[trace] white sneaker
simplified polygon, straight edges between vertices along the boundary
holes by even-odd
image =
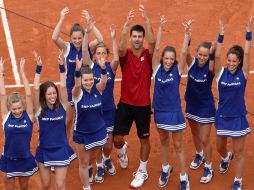
[[[200,182],[204,184],[209,183],[212,179],[214,175],[214,171],[213,170],[208,168],[209,167],[204,167],[203,172],[203,174],[200,180]]]
[[[120,164],[121,168],[127,168],[128,166],[128,157],[127,152],[128,144],[126,141],[123,147],[125,153],[121,155],[118,155],[118,163]]]
[[[137,188],[141,187],[148,178],[148,176],[147,172],[144,172],[140,170],[139,170],[132,175],[134,175],[134,179],[132,181],[130,185],[132,186],[130,187]]]

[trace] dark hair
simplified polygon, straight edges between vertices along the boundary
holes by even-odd
[[[78,31],[82,32],[83,37],[85,33],[83,28],[79,23],[75,23],[71,28],[70,30],[70,34],[71,36],[73,32],[77,32]]]
[[[93,72],[91,68],[88,64],[84,64],[86,65],[82,65],[81,70],[80,68],[81,75],[86,74],[93,74]]]
[[[47,81],[43,83],[40,86],[40,95],[39,100],[41,108],[40,118],[41,117],[43,116],[45,112],[47,107],[48,107],[46,101],[46,93],[48,88],[50,87],[54,87],[56,89],[57,95],[56,101],[54,105],[56,112],[59,113],[60,102],[58,89],[56,85],[52,82],[51,81]]]
[[[175,59],[176,57],[176,51],[174,47],[170,46],[166,46],[163,50],[161,56],[160,63],[163,63],[163,58],[166,52],[173,52],[175,55]],[[176,59],[175,62],[176,63],[177,63]]]
[[[229,50],[228,49],[227,56],[230,54],[232,54],[236,55],[240,62],[240,65],[239,63],[238,68],[242,68],[243,64],[243,61],[244,51],[242,47],[238,45],[236,45],[232,46]]]
[[[96,52],[96,50],[100,47],[104,47],[108,55],[110,53],[109,49],[105,43],[104,42],[100,42],[94,47],[93,54],[94,56]]]
[[[133,31],[142,32],[143,33],[143,37],[145,37],[145,30],[143,26],[139,25],[135,25],[131,27],[130,32],[130,36],[131,36]]]
[[[197,50],[198,51],[200,47],[206,48],[206,49],[210,50],[212,43],[211,42],[203,41],[205,42],[201,42],[198,47]]]

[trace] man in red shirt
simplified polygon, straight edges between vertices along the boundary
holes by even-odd
[[[151,60],[155,45],[155,41],[153,32],[149,18],[147,17],[145,9],[143,5],[139,5],[139,10],[141,11],[145,24],[147,32],[148,49],[144,49],[143,45],[145,34],[144,28],[140,25],[135,25],[131,27],[130,34],[131,48],[126,48],[128,35],[128,28],[134,17],[134,10],[131,10],[128,15],[121,34],[119,46],[119,52],[122,75],[121,88],[121,96],[120,101],[117,107],[116,118],[116,122],[114,130],[114,144],[117,149],[119,163],[122,168],[127,168],[128,164],[127,148],[128,144],[124,141],[124,136],[129,134],[133,121],[135,121],[137,130],[137,134],[139,138],[141,146],[140,149],[140,165],[131,184],[132,187],[141,187],[148,176],[146,167],[150,151],[149,131],[150,127],[151,106],[150,105],[150,91],[152,68]]]

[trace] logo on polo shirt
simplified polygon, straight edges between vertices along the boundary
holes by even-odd
[[[144,56],[143,56],[139,59],[142,61],[144,61]]]
[[[236,80],[240,80],[240,78],[238,77],[236,77]]]

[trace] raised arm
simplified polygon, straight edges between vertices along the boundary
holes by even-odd
[[[188,45],[190,41],[191,37],[191,25],[193,22],[193,20],[190,20],[184,23],[183,24],[185,28],[184,41],[183,40],[182,50],[181,52],[179,61],[178,66],[179,74],[182,75],[186,61],[188,52]]]
[[[88,48],[89,44],[89,35],[91,31],[94,26],[94,24],[93,20],[89,20],[89,22],[85,31],[85,33],[82,43],[82,57],[84,62],[82,63],[90,65],[92,64],[92,60],[91,60]]]
[[[244,51],[243,66],[243,72],[245,76],[246,80],[248,77],[250,66],[250,51],[251,47],[252,33],[252,21],[253,17],[251,16],[248,20],[246,26],[246,39]]]
[[[102,71],[101,74],[100,82],[96,84],[96,87],[98,91],[102,94],[102,93],[106,86],[107,80],[107,74],[105,62],[105,58],[103,57],[102,57],[98,60],[98,64],[100,65]]]
[[[66,77],[65,60],[63,50],[61,50],[60,52],[59,50],[58,62],[59,66],[60,78],[60,100],[65,109],[67,108],[67,102],[68,104],[67,96],[66,81]]]
[[[110,31],[112,42],[113,56],[113,60],[112,60],[110,65],[112,70],[114,73],[115,74],[119,64],[119,60],[118,49],[116,39],[116,28],[114,24],[113,23],[110,27]]]
[[[52,35],[52,39],[54,42],[59,48],[59,49],[63,49],[64,51],[65,53],[67,48],[68,43],[64,41],[64,40],[60,38],[60,34],[63,23],[64,23],[65,15],[69,13],[69,8],[65,7],[60,13],[60,18],[54,30]]]
[[[157,67],[160,63],[160,48],[162,33],[162,31],[165,25],[166,21],[165,16],[163,15],[161,16],[160,17],[160,24],[158,29],[156,42],[154,54],[153,52],[152,62],[152,66],[154,72],[155,71]]]
[[[221,63],[221,53],[222,45],[224,37],[224,24],[220,19],[219,24],[220,32],[218,38],[215,52],[215,56],[214,71],[216,79],[217,79],[220,73],[222,68]],[[211,57],[210,55],[210,59],[211,61]]]
[[[74,100],[78,99],[80,94],[81,94],[81,74],[80,70],[82,65],[82,60],[83,62],[82,58],[81,60],[78,59],[78,55],[76,55],[76,61],[75,76],[75,84],[72,90],[72,96]]]
[[[95,23],[93,23],[93,27],[91,33],[92,31],[96,39],[90,42],[89,43],[89,47],[92,49],[94,49],[97,44],[101,42],[103,42],[103,37],[101,33],[95,25]],[[92,15],[91,17],[88,11],[87,10],[83,10],[82,13],[82,17],[86,19],[87,23],[91,22],[93,19]]]
[[[134,10],[130,10],[128,14],[127,19],[123,27],[122,32],[120,36],[119,47],[119,55],[120,57],[124,57],[126,54],[127,41],[128,37],[128,30],[129,26],[132,21],[134,17]]]
[[[210,49],[209,56],[209,69],[214,75],[215,73],[215,65],[214,67],[215,63],[215,59],[214,61],[215,57],[216,44],[217,45],[215,42],[212,42]]]
[[[34,113],[33,102],[31,89],[29,85],[29,83],[26,77],[24,68],[25,64],[25,59],[22,57],[20,61],[20,72],[21,76],[25,91],[26,106],[26,110],[31,120],[33,121],[34,117]]]
[[[139,7],[139,11],[141,11],[142,16],[145,23],[147,34],[147,38],[149,53],[152,55],[154,51],[155,45],[155,39],[154,34],[150,20],[147,15],[145,8],[143,4],[140,4]]]
[[[6,93],[4,79],[4,65],[5,61],[1,56],[0,61],[0,93],[1,109],[1,116],[3,120],[6,116],[8,112],[7,102],[7,98]]]
[[[36,64],[36,71],[34,79],[34,96],[33,100],[34,104],[34,113],[37,113],[38,109],[39,111],[40,105],[39,99],[40,93],[40,75],[42,68],[42,63],[41,58],[38,54],[38,53],[34,51],[35,52],[33,52]]]

